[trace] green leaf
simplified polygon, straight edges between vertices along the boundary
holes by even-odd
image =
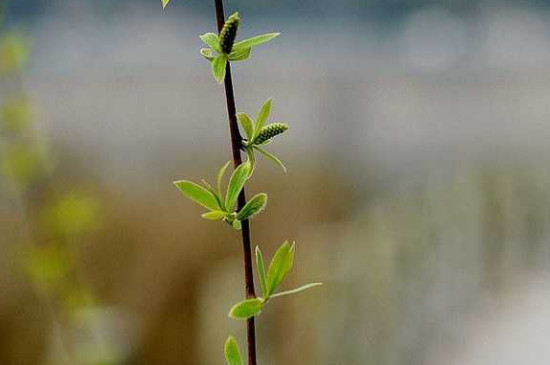
[[[189,181],[182,180],[174,182],[174,184],[183,194],[196,203],[210,210],[215,211],[221,208],[218,203],[215,196],[209,191],[203,187],[199,185]]]
[[[234,50],[238,50],[247,48],[251,48],[265,43],[270,41],[280,35],[280,33],[268,33],[266,34],[260,35],[240,41],[234,44],[233,49]]]
[[[257,117],[254,132],[254,138],[256,138],[265,124],[270,114],[271,110],[272,99],[270,97],[263,105],[260,110]]]
[[[232,211],[237,201],[238,196],[242,190],[246,182],[250,175],[251,164],[249,162],[245,162],[238,166],[233,172],[229,182],[226,194],[225,205],[227,211]]]
[[[256,195],[246,203],[246,204],[238,213],[236,218],[241,221],[249,219],[258,214],[265,209],[265,207],[267,204],[267,198],[268,200],[267,194],[261,193]]]
[[[170,0],[161,0],[161,2],[164,10],[164,7],[165,9],[168,4],[169,4]]]
[[[248,159],[248,163],[249,161],[251,165],[250,176],[252,176],[253,172],[254,172],[256,163],[256,159],[255,154],[252,148],[247,148],[245,149]]]
[[[261,298],[253,298],[252,299],[248,299],[240,302],[234,305],[231,309],[229,313],[229,317],[236,319],[243,320],[250,318],[259,314],[263,308],[264,302]]]
[[[231,61],[243,61],[249,58],[251,53],[251,48],[245,48],[238,50],[234,50],[229,54],[228,59]]]
[[[224,210],[224,203],[220,196],[214,189],[206,180],[202,179],[203,184],[206,188],[216,199],[218,206]]]
[[[255,254],[256,262],[256,266],[261,287],[263,295],[267,297],[266,292],[266,276],[264,259],[260,249],[259,246],[256,246]]]
[[[209,61],[212,62],[215,58],[213,51],[214,52],[211,48],[202,48],[200,51],[201,55]]]
[[[212,72],[214,77],[219,84],[223,83],[225,79],[226,71],[227,57],[223,54],[221,54],[215,58],[212,62],[211,67],[212,65]]]
[[[207,213],[202,214],[202,217],[208,220],[219,220],[225,217],[226,215],[226,213],[218,210],[218,211],[207,212]]]
[[[232,226],[235,230],[240,231],[242,229],[242,225],[241,221],[240,221],[236,219],[234,219],[231,223]]]
[[[270,297],[282,282],[292,267],[294,260],[295,245],[290,245],[286,240],[278,249],[273,257],[268,270],[267,277],[267,293],[266,298]]]
[[[237,117],[243,128],[246,134],[249,141],[251,141],[254,135],[254,130],[253,121],[247,114],[243,113],[237,113]]]
[[[221,49],[219,37],[217,34],[213,33],[208,33],[201,35],[200,38],[204,43],[219,53],[221,53]]]
[[[221,167],[219,171],[218,170],[217,181],[218,194],[221,196],[223,195],[221,185],[222,187],[223,178],[228,167],[230,165],[231,161],[227,161],[225,165]]]
[[[305,285],[295,289],[281,292],[271,295],[270,299],[271,298],[280,297],[284,296],[298,293],[314,287],[324,285],[321,283],[311,283],[306,285]]]
[[[236,340],[233,336],[229,336],[225,342],[224,351],[225,357],[228,365],[244,365],[239,346]]]
[[[268,152],[264,149],[260,147],[256,146],[252,147],[257,150],[263,155],[267,158],[275,163],[281,167],[286,174],[287,171],[286,167],[281,160],[272,154]]]

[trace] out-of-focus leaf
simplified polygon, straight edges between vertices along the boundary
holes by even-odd
[[[73,191],[66,194],[49,209],[45,210],[44,222],[48,223],[50,229],[63,234],[81,234],[93,231],[99,227],[101,223],[101,215],[99,202],[91,195],[76,191]]]
[[[32,107],[28,100],[24,98],[16,98],[14,99],[8,99],[2,108],[0,114],[0,118],[3,129],[10,132],[18,132],[26,129],[31,123],[33,116],[33,112]]]
[[[161,2],[164,10],[165,7],[166,9],[166,7],[170,2],[172,0],[161,0]]]
[[[252,317],[258,315],[261,311],[263,307],[264,303],[260,298],[251,298],[253,299],[248,299],[240,302],[234,305],[231,309],[229,313],[230,317],[235,319],[244,320]]]
[[[97,305],[95,297],[84,287],[80,285],[75,287],[74,287],[67,293],[66,293],[62,299],[64,306],[74,315],[75,312],[84,308],[90,308]]]
[[[224,350],[225,357],[228,365],[244,365],[241,354],[239,346],[236,340],[233,336],[229,336],[225,343]]]
[[[0,73],[18,72],[22,69],[29,57],[31,49],[30,41],[23,35],[16,33],[10,33],[0,39]]]
[[[47,291],[54,290],[60,286],[68,274],[71,268],[70,265],[71,260],[67,255],[66,250],[61,246],[57,244],[49,244],[51,245],[32,247],[25,259],[26,270],[35,284],[41,289]]]
[[[22,144],[14,144],[3,150],[3,152],[0,156],[0,170],[1,174],[8,178],[17,190],[24,190],[30,186],[35,181],[46,173],[47,169],[43,153],[33,146]]]

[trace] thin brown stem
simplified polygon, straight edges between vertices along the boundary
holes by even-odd
[[[234,168],[242,164],[241,149],[242,138],[239,132],[236,114],[236,107],[230,62],[228,62],[226,67],[225,90],[231,140]],[[243,249],[246,297],[251,298],[256,297],[255,293],[252,260],[250,229],[249,221],[245,219],[242,223],[242,239]],[[248,365],[257,365],[256,352],[255,318],[253,317],[247,320]],[[214,0],[215,4],[218,31],[220,32],[225,22],[225,16],[223,4],[223,0]],[[240,210],[246,203],[246,199],[245,190],[243,189],[238,198],[238,209]]]

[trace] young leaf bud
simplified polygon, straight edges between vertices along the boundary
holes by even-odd
[[[284,123],[274,123],[266,126],[261,129],[257,137],[255,138],[254,143],[259,145],[264,143],[270,140],[276,136],[281,134],[288,130],[288,125]]]
[[[222,29],[219,36],[221,49],[226,54],[230,54],[232,50],[236,37],[238,28],[240,23],[240,18],[238,13],[235,13],[229,16]]]

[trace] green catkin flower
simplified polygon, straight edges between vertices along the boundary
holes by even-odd
[[[236,37],[238,28],[240,23],[240,18],[238,13],[235,13],[229,16],[222,29],[219,36],[220,40],[220,44],[222,51],[226,54],[230,54],[232,50]]]
[[[274,123],[266,126],[261,129],[260,132],[254,141],[254,144],[262,144],[270,140],[276,136],[281,134],[288,130],[288,125],[284,123]]]

